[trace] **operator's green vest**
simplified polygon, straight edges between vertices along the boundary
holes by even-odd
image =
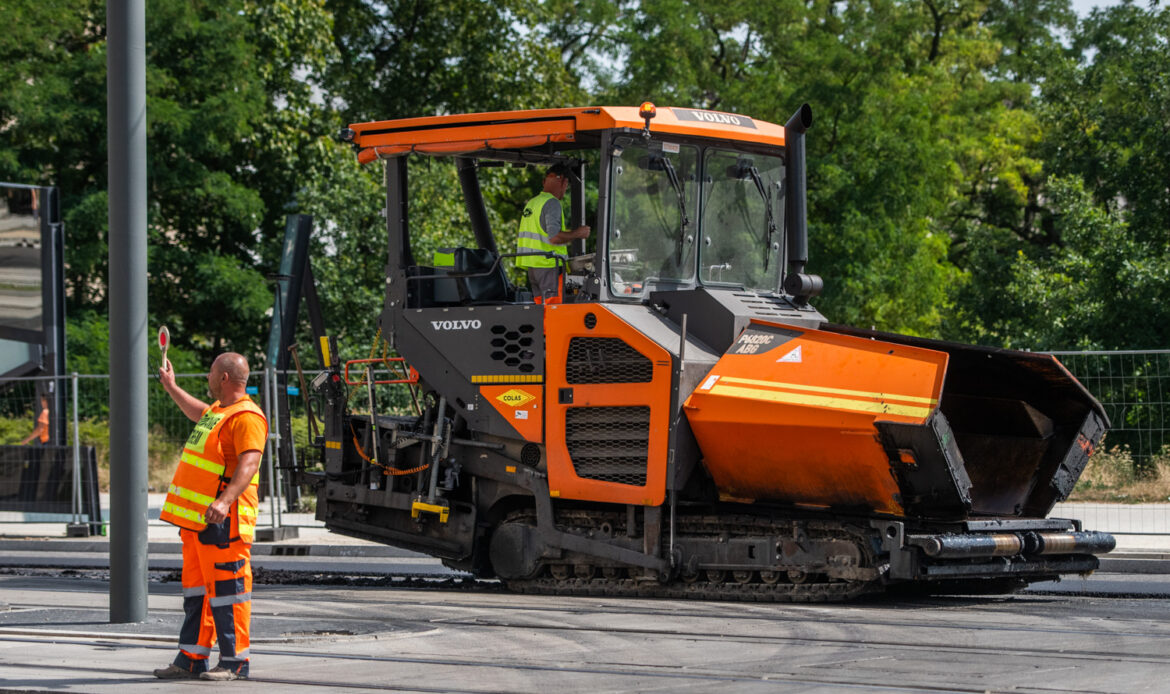
[[[522,254],[517,257],[516,266],[528,268],[552,268],[558,266],[555,258],[534,255],[522,255],[535,252],[552,252],[567,257],[567,245],[558,245],[549,243],[548,238],[540,224],[541,213],[546,202],[555,198],[551,193],[542,192],[530,200],[525,207],[520,221],[518,233],[518,253]],[[561,231],[565,230],[564,210],[562,205],[561,216]]]

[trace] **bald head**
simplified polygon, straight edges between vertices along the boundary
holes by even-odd
[[[245,358],[240,354],[232,352],[228,352],[218,356],[213,363],[212,370],[221,373],[227,373],[230,380],[235,383],[242,384],[246,384],[248,380],[250,373],[249,367]]]
[[[219,355],[214,361],[208,375],[208,384],[210,393],[216,400],[230,404],[244,396],[249,374],[249,369],[246,359],[238,353],[229,352]]]

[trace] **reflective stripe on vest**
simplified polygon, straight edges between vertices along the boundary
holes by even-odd
[[[236,503],[237,513],[237,532],[242,541],[246,543],[251,544],[255,535],[255,529],[257,522],[257,509],[244,503],[244,494]]]
[[[556,259],[543,256],[523,254],[538,252],[550,252],[567,257],[567,246],[548,243],[549,237],[541,226],[541,215],[546,202],[556,199],[551,193],[543,192],[528,201],[522,214],[518,231],[517,252],[521,254],[516,258],[516,267],[550,268],[557,267]],[[566,231],[563,204],[561,210],[561,231]]]
[[[168,500],[164,502],[160,516],[172,515],[200,525],[205,528],[206,524],[203,513],[177,506]],[[180,527],[186,527],[181,524]]]
[[[224,465],[200,457],[186,450],[184,450],[181,456],[181,462],[190,464],[198,468],[219,476],[223,475],[226,469]]]
[[[169,485],[168,494],[177,496],[183,499],[194,502],[205,507],[209,506],[216,498],[191,490],[179,487],[172,483]]]
[[[189,530],[200,531],[206,527],[205,510],[213,502],[227,480],[225,476],[227,471],[220,444],[219,434],[222,427],[230,418],[243,412],[253,412],[266,420],[261,410],[247,397],[232,405],[213,412],[219,405],[218,400],[201,416],[183,451],[160,516],[162,520]],[[248,542],[253,538],[258,505],[257,472],[233,505],[240,538]]]

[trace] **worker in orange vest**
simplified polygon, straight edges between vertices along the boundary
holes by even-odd
[[[26,438],[21,441],[19,445],[26,445],[35,439],[42,446],[46,445],[49,440],[49,422],[50,418],[49,405],[49,400],[47,395],[43,394],[39,396],[40,406],[40,411],[33,431]]]
[[[153,673],[161,679],[245,680],[249,672],[249,642],[251,584],[250,551],[255,532],[258,506],[258,468],[269,430],[263,412],[245,393],[250,368],[243,355],[227,352],[216,358],[208,375],[208,388],[215,401],[209,406],[177,385],[171,364],[165,361],[159,372],[161,384],[185,415],[197,424],[185,445],[178,468],[169,487],[160,518],[179,527],[183,554],[181,581],[185,617],[180,631],[179,652],[172,664]],[[220,661],[214,669],[208,669],[209,656],[218,635]]]

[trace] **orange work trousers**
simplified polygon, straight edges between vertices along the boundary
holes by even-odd
[[[205,672],[212,647],[218,639],[220,658],[219,665],[246,676],[248,672],[252,577],[250,562],[250,545],[237,538],[228,538],[226,530],[217,536],[215,532],[217,525],[200,532],[181,529],[183,564],[181,578],[184,601],[184,619],[180,632],[179,654],[174,663],[193,672]],[[229,517],[226,527],[234,525]]]

